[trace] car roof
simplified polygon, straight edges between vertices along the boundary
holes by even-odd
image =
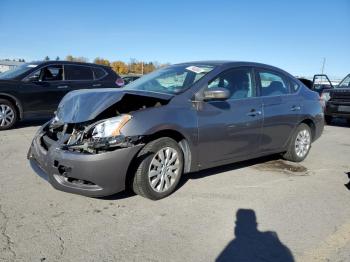
[[[244,66],[259,67],[276,71],[279,71],[287,74],[290,75],[289,73],[280,68],[266,64],[256,62],[242,61],[238,61],[220,60],[206,60],[202,61],[197,61],[187,62],[175,64],[176,65],[203,65],[222,66]]]
[[[276,68],[273,66],[261,63],[245,61],[239,61],[221,60],[205,60],[203,61],[194,61],[181,63],[175,64],[178,65],[183,65],[192,64],[192,65],[197,64],[214,65],[212,66],[225,65],[243,65],[267,67],[271,67]]]
[[[51,60],[49,61],[34,61],[26,63],[28,64],[33,64],[42,66],[45,65],[52,65],[63,64],[78,65],[93,66],[97,67],[101,67],[110,68],[109,66],[92,63],[78,62],[73,61],[57,60]]]

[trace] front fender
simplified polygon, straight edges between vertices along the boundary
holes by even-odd
[[[23,119],[23,107],[21,102],[13,95],[6,93],[4,93],[0,92],[0,97],[4,97],[4,98],[8,97],[10,100],[15,102],[15,104],[19,111],[19,115],[20,119]]]

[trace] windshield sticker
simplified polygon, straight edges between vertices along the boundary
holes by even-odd
[[[34,68],[38,66],[39,65],[30,64],[26,66],[29,68]]]
[[[196,66],[190,66],[186,68],[188,70],[197,74],[199,74],[205,72],[205,70],[203,70],[203,69]]]

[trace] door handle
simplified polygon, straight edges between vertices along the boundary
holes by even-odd
[[[262,114],[262,112],[254,109],[252,109],[248,114],[247,112],[247,116],[251,116],[252,117],[258,116]]]
[[[292,106],[291,111],[297,111],[301,110],[301,107],[299,106]]]
[[[93,87],[100,87],[102,85],[100,84],[93,84]]]
[[[67,85],[63,85],[61,86],[57,86],[58,89],[64,89],[70,87]]]

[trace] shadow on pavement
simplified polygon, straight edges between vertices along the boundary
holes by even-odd
[[[245,161],[237,162],[230,164],[207,169],[197,172],[186,174],[183,175],[181,179],[177,188],[181,188],[188,180],[195,179],[200,179],[209,176],[229,171],[233,171],[239,169],[255,165],[264,163],[269,161],[278,160],[282,157],[278,154],[276,154],[274,155],[267,156]]]
[[[119,200],[124,199],[135,196],[136,194],[130,190],[126,190],[109,196],[102,197],[98,197],[97,199],[106,200]]]
[[[350,123],[348,123],[346,119],[340,118],[335,118],[330,122],[332,123],[326,124],[330,126],[346,127],[350,127]]]
[[[258,262],[262,261],[279,262],[293,262],[294,260],[293,256],[290,250],[280,241],[276,232],[270,231],[262,232],[258,230],[255,212],[250,209],[239,209],[236,214],[236,218],[234,232],[234,238],[219,255],[216,260],[218,262],[224,262],[228,261],[233,262]]]
[[[19,122],[15,125],[13,129],[23,128],[28,127],[34,127],[41,126],[45,123],[51,119],[49,118],[41,118],[43,119],[38,119],[24,120]]]

